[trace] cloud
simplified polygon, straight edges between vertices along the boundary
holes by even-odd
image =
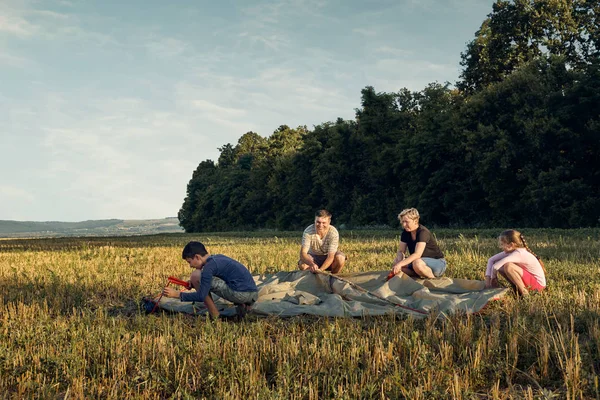
[[[111,217],[143,218],[175,215],[183,200],[186,184],[198,161],[184,151],[203,142],[189,122],[188,116],[156,109],[145,100],[133,97],[108,97],[92,96],[88,88],[69,92],[49,92],[39,98],[39,103],[31,105],[34,115],[22,106],[14,105],[6,111],[15,122],[9,126],[8,135],[15,141],[20,140],[28,145],[14,144],[15,149],[27,149],[27,176],[36,176],[35,190],[53,199],[53,210],[44,210],[53,215],[52,219],[68,220]],[[36,214],[38,219],[47,219],[42,212],[45,206],[39,197],[34,199],[30,196],[31,204],[27,207],[21,206],[1,211],[8,216],[20,215],[29,218]],[[41,130],[44,135],[41,139],[36,138],[22,139],[23,132]],[[91,99],[82,104],[81,98]],[[15,202],[7,198],[7,202]],[[184,158],[177,162],[178,157]]]
[[[82,158],[87,161],[83,164],[83,168],[101,166],[104,172],[113,171],[125,171],[129,167],[126,151],[121,150],[121,142],[116,135],[105,128],[99,128],[95,130],[82,128],[83,129],[68,129],[48,128],[46,137],[43,143],[59,161],[63,165],[64,160],[70,157]]]
[[[439,1],[441,0],[405,0],[405,5],[411,8],[416,8],[429,11],[444,4],[447,0]]]
[[[238,117],[246,115],[246,111],[239,109],[232,108],[220,106],[205,100],[193,100],[192,103],[193,107],[208,113],[220,115],[226,117]]]
[[[273,33],[269,35],[253,34],[249,34],[246,32],[238,35],[243,38],[246,38],[250,41],[252,45],[257,44],[261,44],[266,48],[272,50],[277,51],[290,46],[291,42],[289,38],[281,33]]]
[[[23,18],[15,15],[11,15],[8,13],[4,14],[7,11],[0,8],[0,32],[4,32],[10,34],[20,37],[29,37],[35,35],[39,31],[39,27],[35,25],[30,23]]]
[[[38,16],[46,17],[57,20],[63,21],[74,18],[70,15],[66,14],[48,10],[42,10],[32,9],[27,11],[27,13],[31,15]]]
[[[64,41],[75,42],[85,42],[103,46],[107,44],[119,44],[111,35],[83,28],[85,21],[81,21],[77,16],[44,9],[38,9],[34,7],[35,3],[24,0],[21,2],[9,1],[0,2],[0,33],[4,32],[22,39],[40,39],[51,40],[60,39]]]
[[[250,6],[242,7],[240,11],[245,17],[246,22],[251,22],[256,26],[262,28],[267,28],[275,25],[288,26],[292,18],[308,17],[319,18],[323,16],[321,11],[327,4],[327,0],[281,0],[276,2],[267,2],[256,4]]]
[[[141,98],[100,96],[93,88],[81,88],[73,91],[48,92],[31,105],[34,115],[21,105],[13,105],[6,111],[14,121],[8,133],[11,137],[33,145],[14,147],[25,149],[32,160],[28,165],[29,174],[37,177],[39,183],[36,190],[54,198],[53,219],[70,220],[120,217],[127,218],[150,218],[176,215],[185,195],[186,185],[197,164],[207,153],[216,154],[216,147],[225,143],[228,138],[217,130],[214,137],[219,137],[219,141],[203,132],[206,125],[197,109],[176,104],[170,108],[157,108],[156,104]],[[33,202],[28,208],[1,211],[8,215],[41,215],[44,205],[30,197]],[[205,108],[207,114],[240,115],[239,110],[201,101],[198,105]],[[24,140],[22,132],[42,130],[43,138]],[[235,132],[235,138],[245,131],[240,129]],[[163,92],[174,91],[167,88],[158,88]],[[49,217],[37,216],[42,220]],[[90,99],[82,103],[80,99]]]
[[[359,28],[355,28],[351,30],[355,33],[357,33],[364,36],[371,37],[377,36],[377,31],[374,29]]]
[[[258,4],[241,8],[242,21],[238,35],[241,40],[237,47],[243,48],[245,43],[250,42],[250,46],[261,45],[266,49],[274,51],[290,48],[294,41],[291,37],[290,25],[299,20],[306,24],[312,24],[326,18],[321,12],[327,3],[325,0],[282,0],[277,2]]]
[[[173,38],[166,37],[148,42],[145,46],[148,51],[153,55],[158,58],[164,59],[177,57],[188,50],[189,46],[186,42]]]
[[[198,82],[188,80],[177,83],[175,90],[175,99],[180,115],[188,119],[195,126],[213,123],[221,127],[226,127],[226,135],[219,138],[223,141],[227,141],[249,130],[257,128],[248,118],[248,111],[244,104],[246,99],[238,84],[230,76],[216,74],[204,73],[201,80],[206,84],[199,87]],[[235,107],[237,103],[241,107]],[[228,104],[227,107],[221,104]]]
[[[374,51],[376,53],[380,53],[393,56],[400,57],[405,57],[409,55],[414,54],[410,51],[386,45],[382,45],[375,48]]]
[[[409,59],[385,59],[379,59],[375,64],[375,68],[380,71],[388,73],[404,74],[413,75],[417,75],[428,72],[432,72],[440,76],[440,72],[447,72],[456,69],[456,65],[449,64],[435,63],[427,60]]]
[[[4,49],[0,49],[0,66],[7,66],[11,67],[22,68],[27,66],[32,65],[32,61],[26,58],[9,54]]]
[[[31,193],[20,188],[12,186],[0,185],[0,196],[10,198],[13,200],[23,201],[29,203],[33,202],[35,198]]]

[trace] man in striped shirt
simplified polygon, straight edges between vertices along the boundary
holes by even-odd
[[[339,240],[339,234],[336,228],[330,225],[332,216],[330,212],[324,209],[316,212],[315,217],[315,222],[304,230],[302,239],[302,243],[298,265],[299,270],[309,270],[314,273],[320,270],[325,271],[329,271],[334,274],[339,273],[345,264],[346,256],[342,252],[338,250]]]

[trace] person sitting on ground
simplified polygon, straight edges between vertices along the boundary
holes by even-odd
[[[239,316],[243,317],[250,307],[258,299],[258,291],[254,279],[246,267],[238,261],[221,254],[211,255],[201,242],[191,241],[183,248],[182,257],[194,270],[191,275],[189,283],[196,291],[184,292],[168,287],[164,289],[163,295],[172,298],[178,298],[182,301],[189,302],[203,302],[208,310],[211,319],[218,318],[220,314],[211,296],[213,293],[235,304]]]
[[[314,223],[307,227],[303,232],[302,241],[298,266],[299,270],[309,270],[314,273],[321,271],[329,271],[334,274],[339,273],[343,267],[346,261],[346,256],[342,252],[338,250],[339,240],[339,234],[336,228],[330,224],[332,215],[329,211],[323,209],[316,212]]]
[[[419,224],[419,213],[417,209],[412,208],[402,210],[398,217],[404,230],[401,235],[399,247],[390,275],[395,275],[402,271],[410,277],[426,278],[430,279],[441,276],[445,272],[447,264],[444,258],[444,256],[431,232],[424,226]],[[405,258],[405,253],[408,248],[410,255]]]
[[[497,273],[503,276],[520,295],[527,296],[529,293],[528,289],[534,290],[539,292],[543,291],[546,286],[546,271],[542,261],[528,246],[524,236],[519,232],[515,230],[506,230],[499,235],[498,240],[499,247],[504,251],[491,257],[488,261],[485,276],[485,288],[491,288],[498,287]]]

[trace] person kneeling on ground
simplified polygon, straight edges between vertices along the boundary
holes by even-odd
[[[314,273],[321,271],[331,271],[331,273],[336,274],[340,272],[346,261],[346,256],[340,251],[338,251],[339,239],[339,234],[336,228],[330,224],[332,215],[329,211],[323,209],[316,212],[314,223],[306,228],[303,233],[302,242],[298,267],[301,270],[309,270]]]
[[[398,216],[404,230],[401,235],[399,247],[396,258],[394,259],[391,274],[396,275],[401,271],[412,277],[427,278],[431,279],[442,276],[446,269],[447,265],[444,256],[431,232],[424,226],[419,224],[419,211],[413,207],[402,211]],[[405,253],[408,247],[410,255],[405,258]]]
[[[182,257],[191,267],[195,269],[192,273],[189,282],[196,292],[184,292],[168,287],[164,289],[163,295],[172,298],[178,298],[182,301],[189,302],[204,302],[212,319],[219,318],[219,313],[211,296],[211,292],[237,305],[238,315],[242,317],[258,297],[258,291],[252,275],[243,264],[222,254],[211,255],[201,242],[192,241],[185,246],[182,253]]]
[[[485,276],[485,288],[491,288],[498,287],[497,273],[500,273],[520,295],[525,296],[529,294],[528,289],[534,290],[540,292],[544,290],[546,286],[546,271],[542,261],[528,246],[523,235],[519,232],[515,230],[506,230],[499,235],[498,240],[499,247],[504,251],[491,257],[488,261]]]

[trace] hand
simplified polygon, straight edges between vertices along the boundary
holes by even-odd
[[[491,277],[489,276],[485,276],[485,289],[487,289],[491,288]]]
[[[320,271],[320,269],[318,265],[317,264],[313,264],[310,268],[311,272],[316,273]]]
[[[163,296],[164,296],[172,298],[179,298],[180,294],[180,291],[172,288],[166,287],[163,291]]]
[[[486,276],[485,279],[485,287],[486,289],[499,287],[498,286],[498,279],[496,278],[491,278],[490,276]]]
[[[402,270],[402,267],[399,265],[395,265],[392,269],[392,271],[394,274],[395,275],[399,274]]]

